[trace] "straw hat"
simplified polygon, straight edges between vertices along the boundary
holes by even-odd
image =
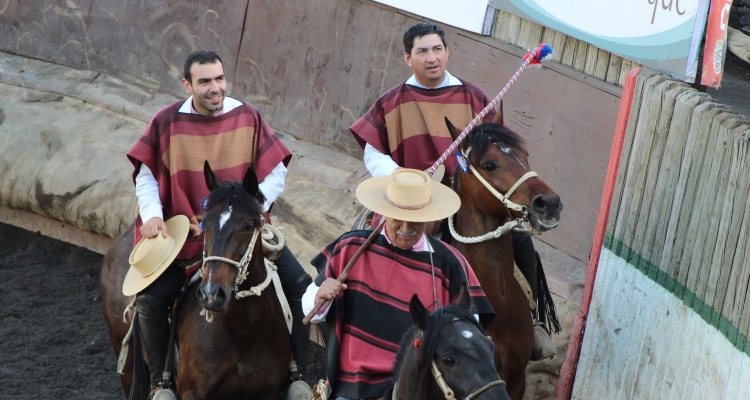
[[[124,280],[122,290],[124,295],[129,296],[136,294],[148,286],[161,275],[177,256],[185,242],[189,231],[189,219],[183,215],[177,215],[166,221],[167,230],[169,234],[166,238],[160,233],[152,238],[143,238],[132,251],[129,258],[130,268]]]
[[[356,194],[359,201],[366,207],[379,214],[398,220],[413,222],[428,222],[443,219],[455,213],[460,208],[460,200],[457,194],[451,189],[435,180],[430,179],[429,175],[422,171],[411,169],[397,169],[389,176],[382,176],[369,179],[363,182],[357,187]]]

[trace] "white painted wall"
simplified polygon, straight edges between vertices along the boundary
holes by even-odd
[[[715,328],[707,323],[686,304],[621,258],[604,248],[601,254],[596,282],[576,375],[572,399],[750,399],[750,358],[731,343]]]

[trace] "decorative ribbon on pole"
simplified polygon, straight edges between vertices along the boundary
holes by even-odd
[[[426,172],[431,176],[435,171],[456,149],[465,137],[479,122],[483,117],[499,103],[505,94],[530,64],[539,64],[552,55],[552,49],[549,45],[541,44],[537,48],[528,52],[523,58],[523,63],[494,99],[482,110],[475,117],[443,154],[439,158]]]

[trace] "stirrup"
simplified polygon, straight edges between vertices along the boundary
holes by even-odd
[[[313,391],[311,387],[303,380],[296,380],[291,383],[288,389],[284,400],[311,400],[313,397]]]
[[[530,361],[538,361],[554,357],[556,353],[556,348],[548,330],[544,324],[538,320],[534,320],[534,343]]]
[[[149,395],[148,400],[179,400],[175,392],[169,388],[155,387]]]

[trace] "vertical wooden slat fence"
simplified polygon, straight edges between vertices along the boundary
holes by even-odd
[[[750,378],[750,300],[748,294],[750,287],[750,175],[750,124],[747,119],[683,83],[645,68],[637,78],[603,247],[572,397],[617,399],[642,398],[729,398],[744,391],[745,384]]]
[[[541,43],[549,44],[553,49],[552,61],[556,61],[609,83],[622,86],[628,71],[639,66],[638,64],[584,42],[568,36],[564,34],[501,10],[496,10],[491,34],[493,38],[526,49],[534,49]]]

